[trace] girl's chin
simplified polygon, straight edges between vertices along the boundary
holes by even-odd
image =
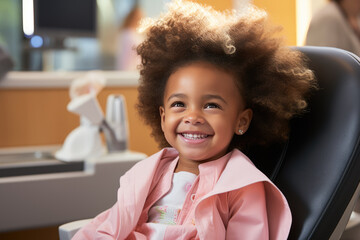
[[[207,162],[215,159],[217,158],[214,158],[210,157],[205,154],[188,154],[190,153],[181,155],[182,158],[187,159],[190,161],[201,163],[202,162]]]
[[[210,151],[202,152],[204,151],[200,152],[192,151],[188,149],[189,150],[185,151],[184,150],[185,154],[181,154],[180,152],[180,157],[187,159],[190,161],[202,163],[203,162],[207,162],[211,161],[216,160],[227,154],[227,151],[221,152],[216,154],[212,154]]]
[[[202,162],[200,161],[204,161],[208,158],[207,157],[200,155],[194,154],[190,154],[186,153],[188,154],[180,154],[181,157],[185,159],[187,159],[191,161]]]

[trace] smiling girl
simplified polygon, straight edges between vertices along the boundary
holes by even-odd
[[[287,239],[291,224],[291,214],[286,199],[279,190],[243,153],[247,148],[285,140],[288,134],[288,122],[293,116],[302,112],[306,106],[305,95],[316,85],[313,74],[305,65],[301,54],[284,46],[280,38],[274,37],[274,28],[267,24],[266,14],[250,5],[240,13],[222,13],[195,3],[183,1],[175,1],[168,5],[168,12],[160,17],[143,23],[147,37],[137,50],[141,57],[138,111],[146,123],[152,127],[152,134],[163,149],[159,152],[137,164],[121,178],[117,203],[110,209],[102,213],[77,233],[73,239],[242,239],[250,240]]]
[[[244,100],[237,89],[235,77],[222,69],[206,61],[199,61],[190,63],[176,70],[169,78],[166,84],[164,96],[164,104],[160,108],[161,124],[164,135],[168,143],[179,152],[179,160],[175,172],[185,171],[199,174],[198,166],[199,164],[218,159],[226,154],[233,135],[246,132],[252,117],[252,109],[246,108]]]

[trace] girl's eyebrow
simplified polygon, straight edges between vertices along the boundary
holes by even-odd
[[[226,104],[228,104],[226,100],[222,97],[218,95],[212,94],[209,94],[202,96],[203,101],[204,100],[208,100],[217,99],[221,101]],[[167,100],[168,101],[169,101],[173,98],[178,98],[182,99],[186,98],[186,95],[181,93],[175,93],[171,95],[170,95]]]
[[[228,104],[226,100],[222,97],[218,95],[208,94],[202,97],[205,101],[206,100],[217,99],[221,101],[226,104]]]
[[[169,101],[173,98],[186,98],[186,95],[184,94],[179,93],[175,93],[171,95],[170,95],[167,100],[168,101]]]

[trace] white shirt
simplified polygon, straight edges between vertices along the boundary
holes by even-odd
[[[189,172],[181,171],[182,172],[174,173],[172,181],[172,186],[169,192],[163,197],[156,202],[150,209],[148,215],[148,221],[150,228],[152,228],[153,232],[150,239],[164,239],[165,232],[168,225],[176,225],[178,217],[180,213],[188,191],[189,191],[197,176],[194,174]]]

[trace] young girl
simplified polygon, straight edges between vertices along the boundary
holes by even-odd
[[[75,235],[74,239],[242,239],[250,240],[287,239],[291,224],[291,213],[285,198],[266,176],[259,171],[241,151],[256,145],[262,145],[286,139],[288,132],[288,122],[291,117],[302,112],[306,106],[305,96],[315,84],[313,74],[305,65],[300,53],[285,47],[280,39],[273,36],[275,29],[268,25],[265,12],[250,6],[241,13],[221,13],[209,8],[190,2],[176,1],[168,5],[168,12],[157,19],[142,23],[147,36],[137,50],[142,59],[138,111],[152,129],[152,134],[164,149],[139,163],[121,177],[117,203],[110,209],[102,213]]]

